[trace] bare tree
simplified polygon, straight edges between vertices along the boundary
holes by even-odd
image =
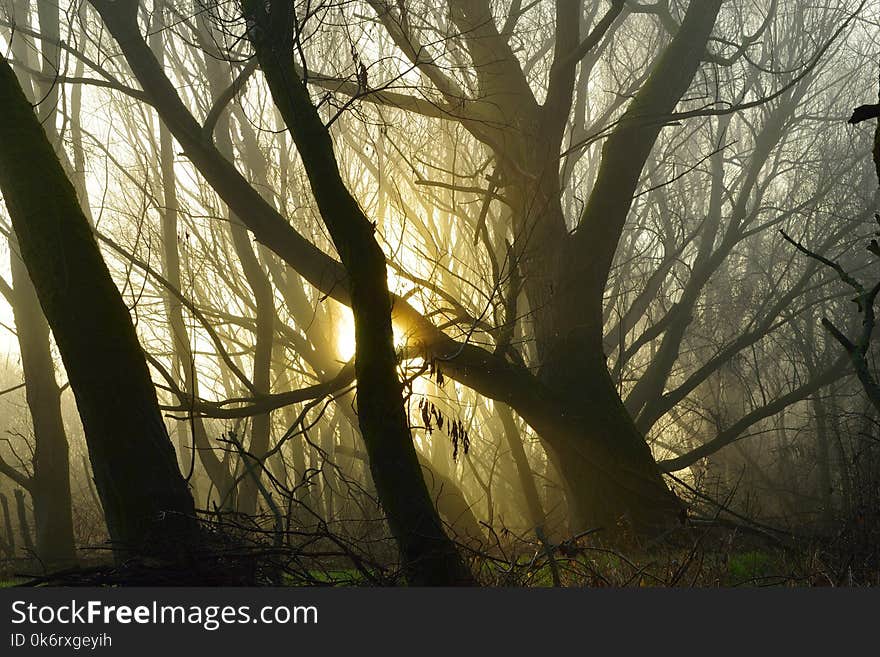
[[[3,122],[0,152],[0,185],[21,250],[21,254],[57,342],[75,394],[88,441],[92,465],[110,533],[120,555],[153,555],[182,564],[199,545],[199,530],[190,494],[177,468],[176,458],[158,409],[155,390],[126,307],[107,270],[75,192],[6,60],[0,63],[0,103],[8,120]]]

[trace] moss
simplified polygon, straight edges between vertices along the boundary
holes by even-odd
[[[728,572],[730,576],[730,584],[746,583],[771,577],[774,573],[778,575],[780,568],[770,554],[760,551],[746,551],[748,552],[730,554],[728,561]]]

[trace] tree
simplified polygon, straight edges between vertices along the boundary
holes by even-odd
[[[663,336],[659,359],[629,403],[636,410],[624,413],[616,383],[608,374],[604,356],[608,340],[606,284],[642,175],[665,126],[702,116],[722,116],[780,99],[777,115],[783,119],[798,86],[850,21],[829,32],[838,15],[829,9],[821,31],[825,44],[803,64],[795,46],[789,47],[793,74],[771,93],[756,81],[758,100],[727,108],[675,113],[675,109],[706,65],[722,68],[747,60],[743,54],[772,32],[776,4],[770,7],[754,32],[745,32],[745,19],[731,10],[725,24],[742,30],[742,44],[729,56],[716,55],[708,47],[720,7],[712,3],[690,3],[680,20],[663,5],[650,8],[624,3],[597,4],[582,21],[575,3],[559,3],[552,37],[538,54],[553,52],[545,68],[548,94],[541,104],[532,88],[535,60],[522,63],[509,43],[526,11],[513,6],[500,29],[487,2],[449,1],[449,12],[436,16],[446,50],[424,45],[419,33],[429,30],[408,19],[417,13],[415,4],[370,2],[394,49],[424,76],[425,85],[405,94],[383,88],[358,68],[357,82],[306,70],[308,84],[385,108],[392,107],[463,126],[482,150],[473,150],[493,167],[489,190],[475,189],[484,209],[501,197],[511,210],[500,219],[482,212],[473,230],[492,258],[512,236],[511,261],[520,272],[524,292],[518,319],[486,330],[493,340],[514,329],[529,337],[525,356],[500,339],[493,351],[471,342],[479,313],[460,312],[470,304],[457,299],[459,316],[452,326],[464,338],[454,339],[403,298],[393,299],[394,320],[409,336],[413,354],[441,363],[446,374],[487,397],[507,403],[538,432],[566,481],[574,526],[613,526],[624,516],[635,529],[650,531],[668,525],[680,509],[663,482],[642,434],[726,361],[714,357],[682,386],[663,394],[685,330],[689,329],[687,306],[699,298],[708,273],[724,259],[728,243],[695,278],[684,304],[667,318],[673,329],[664,337],[665,323],[651,327],[641,345]],[[343,303],[351,302],[344,269],[291,226],[281,211],[252,189],[210,139],[222,109],[238,92],[236,84],[210,100],[201,126],[162,69],[145,56],[135,18],[96,3],[144,91],[137,93],[155,106],[195,166],[256,238],[324,294]],[[648,59],[583,141],[589,144],[607,136],[602,158],[595,158],[597,177],[584,208],[574,216],[559,200],[570,192],[573,153],[583,150],[573,131],[584,132],[581,125],[572,126],[562,168],[556,166],[573,103],[580,119],[592,67],[624,24],[645,12],[656,15],[661,29],[650,43],[662,54]],[[755,330],[724,352],[735,354],[767,333]],[[492,293],[505,286],[506,267],[497,267]],[[676,272],[666,269],[654,277],[660,287]],[[611,125],[606,124],[631,96],[634,100]],[[777,406],[769,405],[750,421],[766,418]],[[674,247],[664,262],[671,268],[679,252]],[[751,85],[758,69],[746,69],[745,80]],[[749,201],[752,185],[743,185],[742,199]],[[435,286],[445,301],[455,296]],[[642,313],[632,312],[628,321],[638,321]],[[804,18],[794,11],[793,25]],[[755,157],[756,173],[764,163]],[[639,413],[637,426],[628,416]],[[493,238],[481,237],[491,227]]]
[[[5,118],[0,127],[0,186],[21,250],[21,254],[61,353],[84,426],[95,480],[116,552],[122,559],[135,555],[149,555],[181,564],[199,546],[200,533],[191,495],[177,467],[176,457],[158,408],[155,390],[127,309],[110,276],[74,190],[5,58],[0,65],[0,102]]]
[[[393,533],[399,544],[409,581],[415,584],[466,584],[474,582],[451,541],[445,536],[439,517],[427,490],[412,440],[402,398],[402,387],[398,377],[391,318],[391,298],[388,291],[385,256],[374,236],[374,228],[347,189],[339,173],[331,138],[294,67],[294,30],[298,28],[290,2],[273,0],[267,9],[258,3],[243,2],[246,17],[252,22],[251,39],[276,104],[302,158],[316,202],[348,275],[356,340],[355,370],[358,382],[358,420],[368,454],[372,476]]]
[[[783,237],[799,251],[808,257],[833,271],[856,295],[853,299],[858,312],[860,329],[856,337],[852,339],[829,318],[823,317],[821,322],[823,326],[843,349],[868,399],[878,413],[880,410],[880,384],[871,369],[869,352],[876,324],[875,308],[877,297],[880,292],[880,282],[875,283],[869,287],[857,279],[839,262],[824,256],[806,247],[782,231]],[[863,105],[856,108],[848,122],[853,125],[872,119],[880,119],[880,105]],[[873,158],[878,177],[880,183],[880,121],[878,121],[874,141]],[[874,237],[865,248],[874,258],[880,257],[880,244]],[[880,228],[880,214],[874,214],[875,221]]]
[[[55,377],[55,368],[51,350],[49,327],[26,269],[19,256],[15,253],[11,259],[12,286],[0,286],[13,310],[20,349],[27,401],[32,420],[34,439],[33,475],[23,476],[3,461],[0,466],[6,474],[29,492],[33,503],[36,540],[36,555],[45,568],[68,566],[76,562],[74,539],[70,482],[69,447],[61,410],[61,392]],[[19,79],[28,97],[32,98],[38,94],[43,100],[40,117],[48,140],[57,148],[59,137],[55,128],[57,91],[51,83],[37,84],[35,94],[28,73],[21,72]],[[38,13],[42,32],[51,38],[59,33],[59,20],[57,8],[41,6]],[[32,45],[21,35],[15,35],[11,51],[24,66],[32,61]],[[46,74],[58,68],[59,52],[56,46],[45,43],[42,52],[41,71]],[[27,3],[15,2],[12,7],[16,22],[27,25],[29,21]],[[17,251],[15,240],[10,238],[10,245]]]

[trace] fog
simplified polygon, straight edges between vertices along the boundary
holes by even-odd
[[[120,567],[130,555],[170,558],[171,528],[152,524],[159,513],[193,515],[200,536],[192,553],[225,583],[683,585],[877,583],[880,522],[880,392],[874,368],[874,302],[878,292],[880,153],[873,160],[877,107],[853,124],[853,109],[878,99],[878,9],[874,2],[771,0],[489,1],[210,2],[206,0],[0,0],[0,46],[75,193],[84,249],[97,248],[114,286],[98,283],[53,215],[62,193],[49,176],[25,197],[19,175],[42,181],[44,165],[7,152],[0,170],[0,395],[0,571],[8,578],[46,575],[74,565],[114,569],[124,584],[175,576]],[[118,301],[126,307],[140,347],[123,355],[117,314],[75,300]],[[178,469],[169,473],[148,454],[172,445]],[[157,398],[126,378],[145,363]],[[10,92],[2,91],[0,120],[13,121]],[[158,405],[164,427],[140,438]]]

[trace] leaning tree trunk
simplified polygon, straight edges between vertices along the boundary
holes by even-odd
[[[355,327],[358,419],[368,454],[373,480],[390,526],[400,548],[408,581],[418,585],[473,584],[473,579],[452,542],[447,537],[423,479],[402,398],[402,385],[397,375],[391,318],[391,298],[388,288],[385,256],[374,235],[374,228],[344,184],[337,166],[331,138],[293,65],[293,39],[294,21],[292,5],[284,0],[274,0],[267,5],[243,1],[245,12],[257,27],[249,32],[274,100],[301,155],[320,212],[348,274]]]
[[[0,123],[0,185],[20,247],[21,254],[61,353],[82,420],[98,492],[105,511],[108,529],[118,556],[149,555],[178,563],[199,543],[199,531],[192,498],[177,466],[176,458],[163,421],[147,365],[126,306],[107,269],[74,190],[5,58],[0,64],[0,105],[5,119]]]

